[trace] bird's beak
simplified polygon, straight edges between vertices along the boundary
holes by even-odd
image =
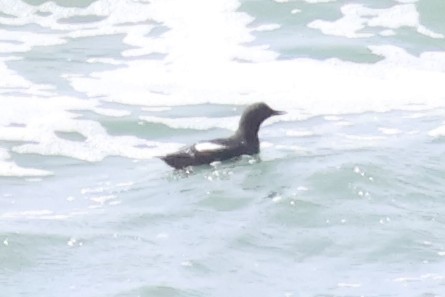
[[[274,110],[272,114],[273,115],[283,115],[287,113],[288,112],[282,111],[278,111]]]

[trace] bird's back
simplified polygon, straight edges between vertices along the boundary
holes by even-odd
[[[258,153],[259,149],[258,143],[249,145],[243,140],[235,136],[221,139],[216,139],[205,142],[200,142],[184,148],[174,153],[161,157],[167,164],[177,169],[186,168],[184,167],[208,164],[217,161],[222,161],[246,154],[251,155]]]

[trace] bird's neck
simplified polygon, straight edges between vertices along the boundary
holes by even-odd
[[[242,140],[251,145],[255,145],[259,143],[258,133],[259,129],[259,126],[248,127],[248,128],[240,126],[237,131],[235,135]]]
[[[247,115],[243,115],[240,120],[238,129],[235,135],[240,139],[246,142],[246,144],[253,146],[258,146],[259,142],[258,134],[262,120],[260,120],[251,116]]]

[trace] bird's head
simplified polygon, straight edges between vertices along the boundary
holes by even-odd
[[[237,133],[239,134],[248,140],[251,139],[257,139],[258,130],[263,121],[272,116],[285,114],[285,112],[281,111],[274,110],[264,103],[260,102],[248,106],[244,111],[241,117]]]

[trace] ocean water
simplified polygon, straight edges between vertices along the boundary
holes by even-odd
[[[371,296],[430,297],[445,296],[445,32],[444,0],[118,0],[0,0],[0,296],[168,297],[280,296],[284,297]],[[155,157],[196,141],[227,136],[236,129],[239,115],[247,104],[262,101],[288,114],[265,121],[260,132],[261,152],[259,156],[176,172]]]

